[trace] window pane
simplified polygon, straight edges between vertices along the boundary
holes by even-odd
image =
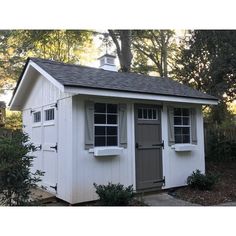
[[[175,135],[175,143],[182,143],[182,136],[180,135]]]
[[[105,115],[101,114],[95,114],[95,121],[94,119],[95,124],[106,124],[106,115],[104,114]]]
[[[47,109],[49,110],[45,110],[45,121],[54,120],[54,109]]]
[[[181,135],[182,133],[182,128],[180,127],[176,127],[175,126],[174,131],[176,135]]]
[[[152,109],[148,109],[148,119],[152,119]]]
[[[117,113],[117,105],[115,104],[107,104],[107,113]]]
[[[141,119],[143,118],[142,113],[142,109],[140,109],[142,108],[138,109],[138,118]]]
[[[183,117],[183,125],[189,125],[189,117]]]
[[[95,146],[106,146],[105,141],[105,136],[100,137],[99,135],[99,137],[95,136]]]
[[[181,116],[181,108],[174,108],[174,116]]]
[[[107,146],[117,146],[117,136],[107,136]]]
[[[107,115],[107,124],[117,124],[117,115]]]
[[[95,135],[105,135],[105,127],[101,126],[95,126]]]
[[[181,117],[174,117],[174,125],[181,125]]]
[[[188,135],[183,135],[183,143],[190,143],[190,136]]]
[[[36,112],[32,115],[34,115],[34,122],[37,123],[35,122],[40,122],[41,120],[41,112]]]
[[[147,109],[143,109],[143,119],[147,119]]]
[[[117,135],[117,127],[107,127],[107,135]]]
[[[183,108],[183,110],[182,108],[183,116],[189,116],[189,109]]]
[[[153,119],[157,119],[157,110],[155,108],[153,111]]]
[[[183,127],[182,129],[182,133],[185,134],[189,135],[190,134],[190,130],[189,127]]]
[[[95,112],[98,113],[105,113],[106,111],[106,104],[100,103],[95,103]]]

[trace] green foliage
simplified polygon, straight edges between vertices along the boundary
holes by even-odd
[[[221,124],[227,114],[227,108],[225,104],[236,99],[236,85],[235,81],[236,77],[236,30],[196,30],[192,32],[190,40],[188,42],[188,46],[183,49],[180,57],[176,63],[178,65],[175,70],[175,78],[180,81],[197,89],[217,97],[220,101],[219,106],[215,106],[211,108],[211,120]]]
[[[21,132],[13,132],[11,136],[7,137],[0,137],[0,200],[1,204],[11,206],[15,205],[17,206],[28,205],[31,203],[30,196],[30,190],[36,187],[36,184],[41,181],[40,177],[44,174],[38,170],[34,173],[31,173],[30,170],[34,157],[29,155],[30,152],[35,151],[35,147],[30,143],[27,135]]]
[[[136,72],[139,67],[139,72],[144,70],[145,72],[148,68],[150,72],[154,72],[158,73],[162,77],[166,77],[170,75],[172,67],[179,50],[176,41],[174,40],[175,32],[172,30],[132,30],[132,43],[134,56],[133,67]]]
[[[197,169],[195,173],[193,170],[192,176],[191,174],[187,179],[187,184],[192,188],[202,190],[212,190],[213,186],[214,186],[218,179],[219,178],[215,175],[211,174],[207,174],[205,175],[200,172],[201,171]]]
[[[226,123],[221,124],[223,125],[210,125],[206,126],[206,135],[205,139],[206,145],[206,159],[213,161],[227,161],[236,160],[236,127],[232,122],[228,122],[228,124]]]
[[[96,48],[93,48],[92,33],[84,30],[0,30],[0,91],[4,89],[12,89],[14,86],[16,81],[19,77],[27,57],[37,57],[71,63],[78,62],[82,63],[87,60],[86,56],[89,52],[92,56]]]
[[[108,185],[98,185],[95,183],[94,182],[94,186],[96,189],[96,193],[98,194],[100,202],[105,206],[125,206],[129,205],[130,202],[134,196],[133,190],[133,186],[131,185],[127,187],[122,186],[124,185],[118,184],[113,184],[109,182]]]
[[[6,129],[17,130],[21,130],[22,128],[22,116],[21,112],[15,111],[11,111],[7,110],[6,112],[5,127]]]

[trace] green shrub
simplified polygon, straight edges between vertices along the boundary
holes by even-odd
[[[28,205],[31,203],[30,196],[30,191],[37,186],[36,184],[41,180],[40,177],[44,174],[38,170],[34,173],[30,173],[30,167],[32,166],[33,156],[29,155],[29,153],[35,150],[35,147],[30,143],[27,135],[21,132],[13,132],[11,136],[7,137],[0,137],[0,204],[11,206],[14,205],[20,206],[24,205]]]
[[[105,206],[125,206],[129,205],[129,204],[132,199],[134,195],[133,190],[133,186],[131,185],[125,188],[123,185],[119,184],[113,184],[109,182],[108,185],[98,185],[95,183],[94,182],[94,186],[96,189],[96,193],[98,194],[101,204]]]
[[[200,172],[200,170],[196,170],[196,172],[193,172],[187,179],[187,184],[192,188],[198,189],[201,190],[211,190],[216,182],[217,182],[218,178],[216,175],[211,174],[207,174],[205,175]]]

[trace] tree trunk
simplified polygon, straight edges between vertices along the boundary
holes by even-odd
[[[120,65],[120,70],[123,72],[129,72],[131,68],[132,55],[131,50],[131,30],[108,30],[109,33],[116,47],[117,53],[119,59]]]

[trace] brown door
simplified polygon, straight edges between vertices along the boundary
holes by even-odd
[[[136,104],[135,107],[135,128],[136,162],[136,186],[137,190],[141,190],[155,188],[159,188],[163,185],[162,162],[162,150],[163,146],[161,132],[161,108],[157,106],[153,105],[140,105]]]

